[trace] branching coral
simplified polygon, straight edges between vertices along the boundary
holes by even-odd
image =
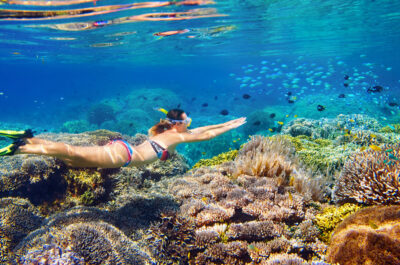
[[[335,193],[338,199],[353,199],[358,202],[371,205],[374,204],[381,204],[385,205],[392,204],[400,204],[400,198],[399,193],[400,183],[399,179],[400,173],[400,144],[395,145],[387,145],[381,151],[369,150],[355,154],[347,161],[339,177],[336,182]]]
[[[327,242],[330,240],[331,234],[336,227],[348,216],[353,213],[361,209],[358,205],[354,204],[347,203],[339,207],[331,206],[325,208],[321,214],[316,215],[314,222],[317,226],[322,232],[318,237],[325,242]]]
[[[399,243],[400,237],[399,233],[400,229],[400,206],[376,206],[363,209],[345,219],[335,230],[331,240],[327,255],[327,260],[332,263],[349,264],[400,264],[400,248]]]

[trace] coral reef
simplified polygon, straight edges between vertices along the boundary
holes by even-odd
[[[244,264],[252,261],[256,263],[267,262],[270,254],[281,251],[295,253],[297,258],[305,262],[313,256],[323,256],[324,244],[316,240],[319,231],[311,221],[317,211],[312,208],[307,208],[303,197],[292,187],[283,184],[278,175],[262,176],[253,176],[241,174],[234,179],[223,175],[220,169],[213,168],[208,174],[205,168],[191,171],[191,175],[175,181],[170,185],[171,192],[182,202],[178,216],[187,218],[196,225],[195,248],[191,247],[190,252],[189,264]],[[290,239],[279,242],[282,247],[273,247],[272,242],[278,242],[283,236]]]
[[[111,215],[105,211],[101,211],[89,208],[75,208],[66,212],[52,216],[43,223],[41,228],[31,233],[15,248],[16,260],[17,264],[31,264],[39,261],[48,260],[64,260],[70,264],[80,264],[83,260],[85,264],[149,264],[151,261],[147,254],[138,248],[139,247],[114,226],[106,221],[110,221]]]
[[[314,139],[304,136],[291,137],[291,136],[284,135],[283,137],[289,140],[295,148],[297,155],[305,167],[313,171],[314,173],[319,172],[328,176],[332,176],[342,168],[347,157],[359,150],[359,146],[355,144],[338,145],[332,140],[322,138]]]
[[[339,177],[336,181],[335,194],[337,200],[352,199],[358,202],[370,205],[375,204],[381,204],[385,205],[392,204],[400,204],[400,199],[398,195],[400,186],[399,178],[400,152],[400,145],[386,145],[379,152],[371,149],[357,153],[347,160],[343,169]]]
[[[9,197],[0,199],[0,262],[3,264],[12,260],[12,249],[30,232],[38,228],[43,220],[43,218],[35,207],[27,200],[19,198],[13,198]]]
[[[254,176],[261,176],[279,178],[283,184],[288,182],[290,175],[294,169],[294,165],[296,162],[296,158],[294,155],[294,149],[289,141],[288,141],[282,137],[266,138],[259,136],[253,136],[250,141],[241,148],[235,160],[236,167],[233,173],[234,177],[244,174]]]
[[[233,150],[223,153],[220,154],[209,159],[201,159],[191,168],[194,169],[207,166],[212,166],[219,165],[225,162],[231,161],[235,159],[238,153],[238,150]]]
[[[92,124],[99,126],[103,123],[110,120],[115,120],[115,112],[111,105],[104,103],[97,103],[93,105],[92,105],[89,110],[87,114],[87,120]]]
[[[75,133],[73,134],[81,133],[87,131],[95,130],[96,125],[91,124],[86,120],[71,120],[63,123],[60,130],[65,133]]]
[[[347,203],[339,207],[331,206],[324,208],[322,213],[316,215],[314,222],[320,231],[321,229],[321,234],[319,234],[319,238],[323,241],[327,243],[330,239],[333,231],[346,217],[355,212],[361,209],[361,207],[355,204]]]
[[[348,217],[336,228],[332,236],[331,242],[327,254],[327,260],[332,263],[349,264],[400,264],[400,247],[399,243],[400,215],[400,206],[376,206],[363,209]]]

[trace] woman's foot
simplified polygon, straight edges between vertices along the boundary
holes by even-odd
[[[14,155],[17,150],[19,147],[20,146],[25,145],[25,143],[22,139],[18,139],[11,144],[5,147],[0,149],[0,156],[9,156]]]

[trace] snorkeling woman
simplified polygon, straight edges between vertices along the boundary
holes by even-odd
[[[158,159],[163,160],[167,160],[178,144],[208,140],[240,126],[246,123],[246,118],[235,119],[221,124],[206,126],[188,130],[191,120],[183,110],[177,109],[172,109],[168,111],[160,108],[159,110],[166,113],[166,118],[161,120],[149,130],[149,139],[137,146],[132,146],[127,142],[123,140],[114,140],[103,146],[74,146],[59,142],[50,141],[34,137],[31,130],[21,131],[0,131],[0,136],[2,136],[14,139],[14,143],[4,148],[0,149],[0,156],[19,154],[30,154],[43,155],[55,157],[65,162],[68,166],[82,168],[90,167],[105,168],[117,168],[125,166],[139,166],[153,162]]]

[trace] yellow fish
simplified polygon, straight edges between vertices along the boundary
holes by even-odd
[[[355,120],[353,119],[348,120],[351,122],[355,122]]]
[[[273,129],[269,128],[268,130],[271,132],[273,132]]]
[[[13,52],[12,54],[17,55],[21,54],[18,52]]]
[[[379,146],[375,145],[370,145],[369,147],[375,151],[382,151],[382,150]]]
[[[294,115],[294,118],[297,118],[298,116],[299,115]]]
[[[293,202],[293,197],[290,191],[288,191],[289,198],[290,202]]]
[[[366,146],[362,146],[360,149],[360,151],[363,151],[367,149],[367,147]]]
[[[280,121],[276,122],[280,125],[283,125],[284,123]]]
[[[205,203],[208,203],[208,198],[206,197],[202,197],[202,201]]]
[[[290,116],[288,115],[286,115],[286,118]]]
[[[370,134],[371,139],[372,138],[376,138],[376,135],[374,134]]]

